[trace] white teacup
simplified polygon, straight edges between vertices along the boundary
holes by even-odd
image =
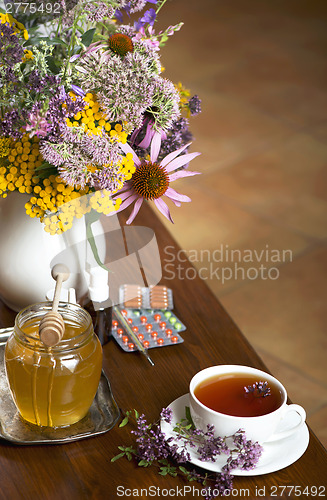
[[[306,417],[306,412],[302,407],[296,404],[287,405],[287,392],[283,385],[275,378],[269,374],[260,370],[251,367],[239,365],[217,365],[205,369],[197,373],[192,379],[189,387],[191,416],[196,427],[205,431],[208,425],[214,425],[216,436],[228,436],[232,435],[240,429],[243,429],[247,438],[260,443],[282,439],[287,437],[294,433],[304,424]],[[195,388],[202,382],[213,377],[228,373],[234,373],[248,375],[254,375],[258,381],[266,381],[273,384],[278,387],[282,395],[282,401],[280,406],[275,410],[269,413],[263,415],[246,417],[229,415],[212,410],[199,401],[194,393]],[[296,415],[288,427],[280,430],[277,429],[282,420],[292,412]]]

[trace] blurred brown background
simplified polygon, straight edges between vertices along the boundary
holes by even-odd
[[[191,149],[203,154],[191,163],[191,170],[200,170],[203,175],[175,182],[173,187],[192,198],[192,203],[172,208],[175,225],[166,224],[179,243],[193,259],[210,287],[263,359],[269,369],[286,385],[291,399],[307,408],[309,423],[322,442],[327,446],[326,313],[326,272],[327,258],[326,239],[327,203],[326,199],[327,129],[326,57],[327,39],[327,1],[321,0],[169,0],[160,13],[160,28],[183,21],[185,25],[167,44],[161,54],[167,77],[183,85],[202,98],[202,114],[190,120],[195,139]],[[222,262],[212,262],[213,251],[222,248],[256,251],[288,251],[284,262],[273,262],[269,253],[267,262],[237,262],[244,269],[245,279],[241,274],[222,283],[222,279],[210,271],[219,267],[233,267],[229,256]],[[278,269],[271,279],[253,279],[260,264]],[[207,256],[201,255],[200,250],[208,250]]]

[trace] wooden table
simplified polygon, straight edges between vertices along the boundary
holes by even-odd
[[[145,414],[149,421],[157,420],[161,409],[183,394],[187,393],[190,379],[198,371],[208,366],[218,364],[244,364],[268,371],[259,357],[203,281],[196,277],[191,280],[169,280],[170,274],[161,281],[173,289],[176,315],[186,324],[187,329],[183,334],[185,342],[170,348],[154,349],[149,352],[155,363],[153,368],[139,353],[124,353],[113,340],[104,347],[104,369],[110,380],[115,398],[121,409],[137,409]],[[167,489],[171,489],[171,496],[182,498],[202,498],[195,493],[189,493],[181,496],[184,487],[191,486],[200,490],[202,485],[186,482],[183,478],[161,477],[155,468],[143,469],[123,458],[111,464],[111,458],[119,452],[118,445],[133,444],[129,429],[116,427],[101,436],[63,445],[16,446],[5,441],[0,441],[0,498],[8,500],[22,499],[79,500],[85,499],[150,498],[150,492],[157,488],[155,498],[166,498]],[[326,495],[326,490],[318,489],[316,495],[305,494],[312,486],[325,487],[327,476],[327,455],[325,449],[310,430],[310,442],[307,451],[297,462],[278,472],[252,477],[235,477],[232,498],[312,498],[318,495],[319,491]],[[159,220],[149,208],[143,208],[137,219],[136,224],[154,228],[160,249],[170,246],[169,252],[179,252],[179,248]],[[0,327],[13,325],[14,313],[0,304]],[[296,491],[302,495],[289,494],[292,486],[298,486]],[[184,275],[191,266],[188,262],[183,262]],[[123,490],[126,494],[121,496]]]

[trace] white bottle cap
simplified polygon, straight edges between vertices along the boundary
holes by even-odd
[[[109,297],[108,275],[108,271],[100,267],[94,267],[89,270],[90,279],[89,280],[89,296],[92,301],[100,303],[107,301]]]

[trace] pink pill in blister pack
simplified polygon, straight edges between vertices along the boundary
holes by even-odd
[[[171,310],[145,309],[134,309],[126,308],[119,310],[122,314],[139,340],[146,349],[178,344],[184,341],[179,332],[186,330],[185,326]],[[138,350],[133,339],[129,336],[128,332],[113,311],[112,331],[112,335],[121,348],[127,352],[132,352]]]

